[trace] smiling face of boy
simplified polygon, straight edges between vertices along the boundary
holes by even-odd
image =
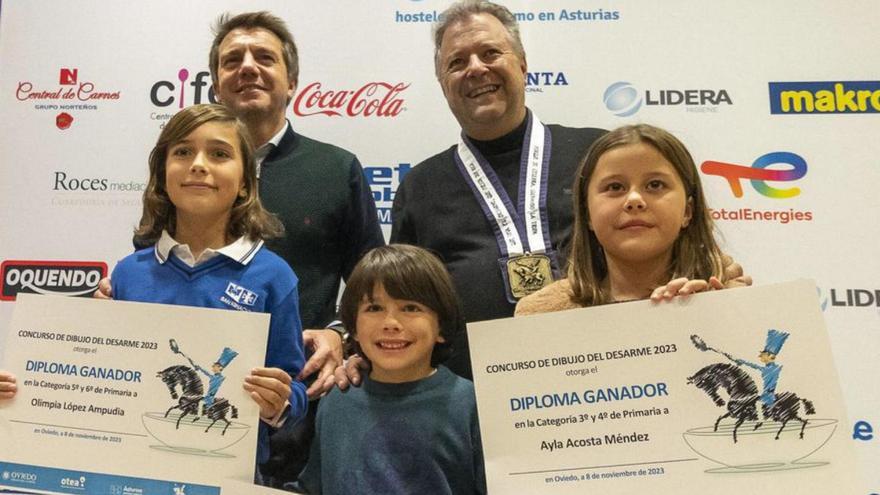
[[[376,284],[371,297],[364,297],[358,308],[355,339],[372,365],[370,376],[373,380],[388,383],[401,383],[415,381],[429,376],[435,369],[431,366],[431,357],[435,344],[445,342],[441,335],[438,316],[435,311],[418,302],[394,298],[389,295],[381,284]]]

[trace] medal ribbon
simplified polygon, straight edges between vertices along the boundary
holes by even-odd
[[[514,206],[498,177],[488,162],[463,133],[455,155],[455,162],[466,181],[472,190],[495,234],[502,257],[520,256],[527,252],[540,253],[550,251],[551,247],[546,207],[548,166],[550,155],[551,136],[544,125],[528,111],[527,117],[528,121],[521,156],[518,209]]]

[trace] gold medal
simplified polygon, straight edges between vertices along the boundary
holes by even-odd
[[[548,285],[553,282],[553,278],[550,257],[544,254],[538,254],[526,253],[526,254],[510,258],[507,261],[508,280],[510,285],[511,294],[517,300],[538,290]]]

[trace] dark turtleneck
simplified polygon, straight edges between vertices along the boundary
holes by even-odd
[[[510,132],[496,139],[485,141],[469,138],[471,142],[489,163],[496,173],[514,205],[517,205],[519,186],[519,171],[523,141],[528,122],[527,116],[519,126]]]

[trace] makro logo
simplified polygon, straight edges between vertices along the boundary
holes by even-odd
[[[851,114],[880,113],[880,81],[827,81],[823,82],[769,82],[770,114]]]
[[[569,84],[564,72],[528,72],[526,75],[526,91],[533,93],[543,93],[545,87],[549,87],[568,86]]]
[[[4,481],[8,481],[18,483],[35,484],[37,480],[37,475],[33,473],[16,471],[3,471],[2,478]]]
[[[621,81],[612,84],[606,89],[603,95],[603,102],[608,110],[618,117],[625,117],[635,114],[643,106],[683,106],[686,111],[702,113],[707,112],[715,113],[721,105],[733,105],[732,99],[726,89],[650,89],[642,92],[629,82]]]
[[[77,68],[60,68],[59,73],[59,86],[54,88],[38,87],[30,81],[19,81],[16,88],[15,95],[19,101],[36,102],[35,108],[41,110],[53,110],[66,109],[89,110],[97,109],[97,105],[87,105],[71,103],[75,101],[93,103],[108,101],[119,100],[121,96],[121,91],[108,91],[98,87],[91,81],[79,81],[79,73]],[[55,100],[64,104],[54,104]]]
[[[377,166],[371,167],[364,167],[364,172],[367,182],[370,187],[377,209],[380,224],[391,225],[391,213],[393,202],[397,189],[405,176],[412,168],[411,163],[400,163],[394,167]]]
[[[0,300],[7,301],[14,301],[19,293],[30,293],[50,295],[89,297],[97,289],[98,283],[102,278],[106,277],[108,272],[106,263],[102,262],[50,261],[33,261],[7,260],[0,263]]]
[[[73,488],[78,489],[85,490],[86,486],[86,476],[81,476],[78,478],[71,478],[63,477],[60,481],[60,486],[67,488]]]
[[[761,156],[749,166],[713,161],[706,161],[702,163],[700,169],[704,174],[720,176],[727,180],[732,192],[737,199],[743,197],[742,179],[748,179],[755,190],[762,195],[770,198],[779,199],[791,198],[800,195],[801,191],[799,187],[783,188],[775,188],[768,185],[765,181],[782,182],[789,182],[799,180],[807,174],[807,163],[801,156],[790,152],[772,152]],[[777,165],[788,167],[784,169],[768,168]]]
[[[161,80],[154,83],[151,87],[149,96],[152,104],[157,107],[164,108],[174,105],[178,110],[193,104],[217,102],[211,80],[210,73],[204,70],[195,73],[192,78],[189,69],[181,68],[177,74],[176,80]]]
[[[359,117],[396,117],[405,109],[404,105],[405,101],[400,95],[411,85],[400,82],[393,84],[386,82],[371,82],[363,84],[360,88],[349,90],[332,90],[324,89],[321,82],[314,82],[301,89],[293,102],[293,112],[297,115],[303,117],[317,115]]]

